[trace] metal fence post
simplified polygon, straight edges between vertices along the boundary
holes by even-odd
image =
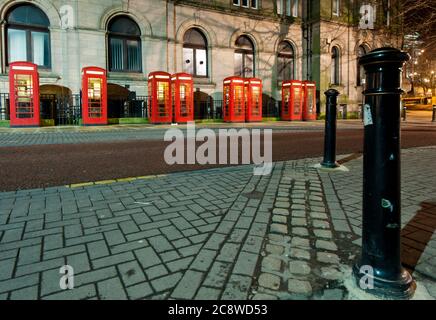
[[[414,292],[414,282],[410,274],[402,267],[400,251],[401,213],[401,193],[400,124],[401,82],[402,65],[411,58],[408,54],[393,48],[379,48],[360,58],[360,64],[365,68],[367,89],[364,93],[365,97],[365,129],[363,181],[363,210],[362,249],[361,258],[354,267],[353,271],[356,282],[366,292],[383,297],[404,299],[412,296]],[[369,279],[366,283],[371,285],[361,284]]]
[[[432,122],[436,122],[436,105],[433,105],[432,121]]]
[[[326,112],[325,133],[324,156],[323,162],[321,163],[322,167],[329,168],[335,168],[339,166],[336,161],[336,138],[337,116],[337,98],[339,93],[336,89],[331,89],[325,92],[327,102],[326,105]]]

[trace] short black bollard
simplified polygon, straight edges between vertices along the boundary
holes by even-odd
[[[436,105],[433,105],[432,121],[432,122],[436,122]]]
[[[325,134],[324,157],[322,164],[321,162],[322,167],[329,168],[335,168],[339,166],[336,160],[336,138],[337,116],[337,98],[339,94],[338,90],[330,89],[325,92],[327,102],[326,105],[326,111]]]
[[[402,109],[402,115],[403,121],[406,121],[407,119],[407,108],[405,105]]]
[[[365,97],[365,128],[363,186],[363,206],[362,253],[360,261],[354,266],[353,272],[358,286],[367,292],[381,297],[406,299],[413,295],[415,287],[414,282],[410,274],[402,267],[400,250],[401,214],[401,178],[400,141],[400,107],[402,91],[400,87],[402,67],[410,58],[408,54],[393,48],[379,48],[360,58],[359,63],[365,68],[367,89],[364,93]]]
[[[341,107],[342,116],[342,120],[347,120],[348,115],[347,108],[347,104],[342,104]]]

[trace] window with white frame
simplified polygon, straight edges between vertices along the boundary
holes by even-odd
[[[204,35],[200,30],[195,28],[191,28],[186,32],[184,36],[183,53],[184,66],[183,68],[184,72],[194,75],[196,77],[207,77],[208,73],[207,48],[207,41]]]
[[[253,42],[249,38],[249,37],[245,35],[241,35],[236,41],[235,45],[236,49],[234,55],[234,72],[235,76],[245,77],[246,78],[250,78],[255,76],[255,66],[254,68],[255,63],[254,56],[255,54]]]
[[[332,0],[332,14],[335,16],[339,16],[340,14],[340,0]]]
[[[130,17],[122,15],[114,17],[109,23],[108,28],[108,39],[109,61],[109,71],[114,72],[140,73],[142,70],[141,36],[140,27]]]
[[[233,5],[236,6],[247,8],[256,9],[258,9],[258,0],[233,0]]]
[[[22,4],[12,8],[7,14],[6,19],[7,54],[7,64],[18,61],[25,61],[32,62],[43,68],[51,68],[50,40],[49,21],[45,13],[37,7],[31,4]]]
[[[277,14],[280,15],[284,15],[288,17],[298,17],[299,13],[299,0],[277,0],[276,4],[277,8]]]
[[[277,77],[278,81],[291,80],[295,79],[295,57],[294,50],[291,44],[287,41],[282,41],[279,46],[277,57]]]

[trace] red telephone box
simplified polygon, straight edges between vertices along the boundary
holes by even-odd
[[[82,69],[82,124],[86,126],[91,125],[107,125],[108,121],[107,110],[107,79],[106,70],[96,67],[87,67]]]
[[[305,81],[303,82],[304,92],[303,117],[303,120],[307,121],[311,121],[316,120],[317,115],[316,114],[316,82]]]
[[[171,74],[164,72],[153,72],[149,74],[148,80],[149,102],[149,114],[150,122],[154,124],[171,123],[173,119],[172,118],[171,88]]]
[[[38,68],[36,64],[25,62],[14,62],[9,65],[10,99],[10,127],[31,127],[40,126],[40,109],[39,86],[39,79]]]
[[[223,93],[223,118],[225,122],[245,122],[245,82],[243,78],[237,77],[229,77],[224,80]]]
[[[303,100],[304,96],[302,82],[297,80],[292,80],[288,81],[284,81],[282,85],[282,120],[287,121],[302,121],[302,114]]]
[[[262,80],[255,78],[250,78],[245,80],[246,107],[246,122],[253,122],[262,121]]]
[[[179,73],[172,76],[171,80],[172,86],[172,90],[174,109],[174,117],[176,123],[184,123],[194,121],[194,98],[193,89],[194,83],[192,75],[185,73]]]

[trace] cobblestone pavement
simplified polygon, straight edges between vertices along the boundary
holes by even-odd
[[[176,126],[164,125],[121,125],[94,127],[52,127],[15,129],[0,127],[0,147],[10,147],[34,145],[63,144],[88,143],[137,140],[162,140],[167,129],[173,128],[186,129],[185,125]],[[246,128],[251,129],[265,129],[269,128],[282,133],[300,131],[298,132],[315,131],[324,132],[324,121],[304,122],[287,122],[277,121],[275,122],[251,123],[241,123],[237,124],[221,123],[195,124],[197,128],[209,128],[214,130],[235,128],[236,129]],[[404,128],[426,128],[431,130],[436,128],[436,124],[429,121],[414,121],[413,118],[402,124]],[[338,120],[338,129],[342,130],[353,129],[362,129],[363,125],[361,120]]]
[[[22,129],[0,128],[0,146],[18,146],[56,144],[87,143],[96,142],[115,141],[138,140],[146,139],[149,140],[162,140],[167,129],[176,128],[186,130],[186,125],[173,126],[169,125],[145,125],[123,125],[88,127],[58,127],[26,128]],[[197,128],[210,128],[216,130],[220,128],[228,129],[233,128],[239,129],[242,128],[259,128],[263,129],[268,128],[282,132],[295,131],[317,131],[324,130],[324,121],[308,122],[280,122],[248,123],[233,124],[221,123],[195,124]],[[354,129],[362,126],[361,121],[342,121],[338,127],[347,129]]]
[[[0,193],[0,299],[264,299],[348,299],[343,280],[359,249],[361,189],[361,158],[346,163],[351,172],[319,173],[311,167],[320,159],[306,159],[275,164],[272,175],[263,177],[253,176],[252,166],[244,166],[151,177],[145,177],[115,182],[102,182],[70,188],[64,187]],[[436,296],[434,281],[435,256],[434,213],[435,203],[436,147],[404,150],[404,241],[409,252],[421,251],[414,274],[426,280],[431,295]],[[60,287],[60,268],[65,265],[73,266],[75,289],[63,291]]]

